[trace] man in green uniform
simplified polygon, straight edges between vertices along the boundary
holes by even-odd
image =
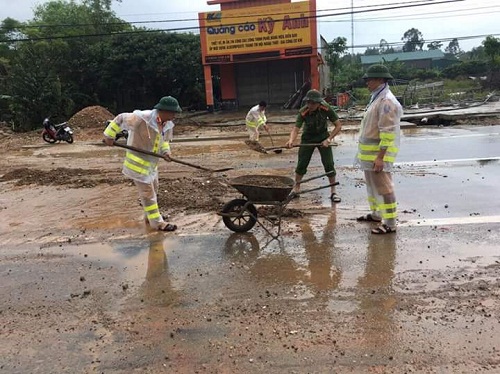
[[[295,171],[295,182],[294,193],[300,193],[300,183],[307,170],[310,161],[316,147],[320,154],[325,173],[329,173],[329,181],[331,185],[331,191],[330,198],[333,202],[337,203],[341,201],[340,197],[336,194],[336,190],[334,185],[336,173],[334,165],[332,150],[330,144],[341,129],[341,122],[331,106],[323,100],[320,92],[313,89],[307,92],[305,99],[306,105],[299,110],[295,125],[291,132],[287,143],[287,147],[291,148],[294,144],[300,129],[302,129],[301,144],[321,144],[321,146],[309,146],[299,147],[297,165]],[[334,128],[330,133],[328,130],[328,120],[332,121]]]

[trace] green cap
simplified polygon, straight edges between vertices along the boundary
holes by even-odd
[[[390,73],[387,67],[381,64],[377,64],[370,66],[365,73],[362,78],[364,79],[371,78],[379,78],[394,79],[392,75]]]
[[[321,94],[318,90],[312,89],[308,91],[305,96],[304,101],[310,101],[320,103],[324,100],[323,99]]]
[[[154,109],[165,111],[176,112],[180,113],[182,110],[178,102],[174,97],[170,96],[166,96],[161,98],[159,102],[154,106]]]

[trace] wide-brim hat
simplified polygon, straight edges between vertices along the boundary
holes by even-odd
[[[166,96],[161,98],[159,102],[154,106],[154,109],[165,111],[178,112],[178,113],[182,112],[182,110],[178,102],[174,97],[170,96]]]
[[[318,90],[312,89],[305,94],[304,101],[310,101],[318,103],[321,103],[323,100],[321,93]]]
[[[362,78],[364,79],[373,78],[377,78],[394,79],[392,75],[390,73],[387,67],[381,64],[377,64],[370,66],[365,73]]]

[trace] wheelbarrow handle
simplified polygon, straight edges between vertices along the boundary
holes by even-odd
[[[315,179],[321,178],[323,177],[332,175],[333,176],[335,175],[333,171],[326,173],[305,179],[300,181],[301,184],[304,183],[308,182]]]
[[[295,196],[314,191],[318,190],[323,189],[334,186],[339,185],[339,182],[334,182],[336,183],[329,184],[327,185],[314,188],[305,190],[298,192],[291,192],[288,198],[288,200],[291,200]]]
[[[212,172],[219,172],[231,170],[234,168],[211,169],[201,166],[197,165],[168,156],[168,157],[161,154],[149,151],[143,149],[113,141],[113,145],[123,148],[131,150],[144,154],[156,157],[161,158],[167,161],[170,161],[188,166],[202,170]]]

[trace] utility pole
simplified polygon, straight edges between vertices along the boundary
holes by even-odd
[[[354,56],[354,0],[351,0],[351,57],[353,60]]]

